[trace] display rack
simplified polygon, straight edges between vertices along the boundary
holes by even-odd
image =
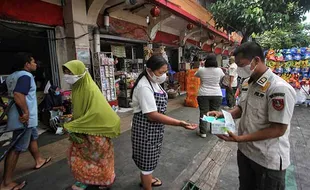
[[[125,60],[121,63],[119,63],[121,66],[121,71],[126,72],[140,73],[142,72],[144,68],[144,64],[143,59],[123,59]]]
[[[104,96],[106,97],[107,101],[111,102],[117,100],[115,85],[114,64],[113,53],[111,52],[102,52],[98,53],[95,53],[94,60],[94,80],[101,90]]]

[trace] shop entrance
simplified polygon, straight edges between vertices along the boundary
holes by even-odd
[[[53,28],[31,24],[25,23],[16,23],[4,21],[0,21],[0,49],[1,65],[0,74],[3,78],[8,75],[12,73],[12,68],[14,60],[14,55],[19,52],[26,52],[32,54],[38,65],[37,71],[34,74],[38,92],[39,91],[43,91],[46,83],[50,80],[54,84],[59,86],[59,74],[56,51],[55,40],[55,36]]]

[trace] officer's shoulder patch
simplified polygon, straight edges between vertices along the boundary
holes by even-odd
[[[281,98],[276,98],[272,99],[272,105],[275,110],[280,111],[284,109],[284,98],[283,97]]]
[[[271,83],[269,81],[267,82],[266,83],[266,84],[260,88],[261,93],[262,92],[266,92],[270,86]]]

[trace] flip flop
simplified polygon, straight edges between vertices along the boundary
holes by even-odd
[[[79,188],[86,190],[88,186],[89,185],[84,184],[80,182],[76,182],[74,185]],[[67,190],[73,190],[72,185],[66,188],[64,189]]]
[[[15,186],[10,189],[12,190],[22,190],[27,184],[26,180],[25,182],[24,180],[23,182],[18,184]],[[23,186],[19,187],[20,185],[24,184]]]
[[[50,157],[46,159],[45,160],[45,161],[41,166],[33,168],[37,170],[40,169],[45,165],[50,162],[52,158]]]
[[[157,178],[152,178],[156,181],[152,182],[152,187],[157,187],[162,186],[162,184],[161,180]],[[142,183],[140,183],[140,187],[143,187]],[[157,183],[160,182],[159,184]]]

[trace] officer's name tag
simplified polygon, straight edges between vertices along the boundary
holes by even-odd
[[[256,92],[255,91],[254,95],[260,97],[261,98],[265,96],[265,94],[264,93]]]

